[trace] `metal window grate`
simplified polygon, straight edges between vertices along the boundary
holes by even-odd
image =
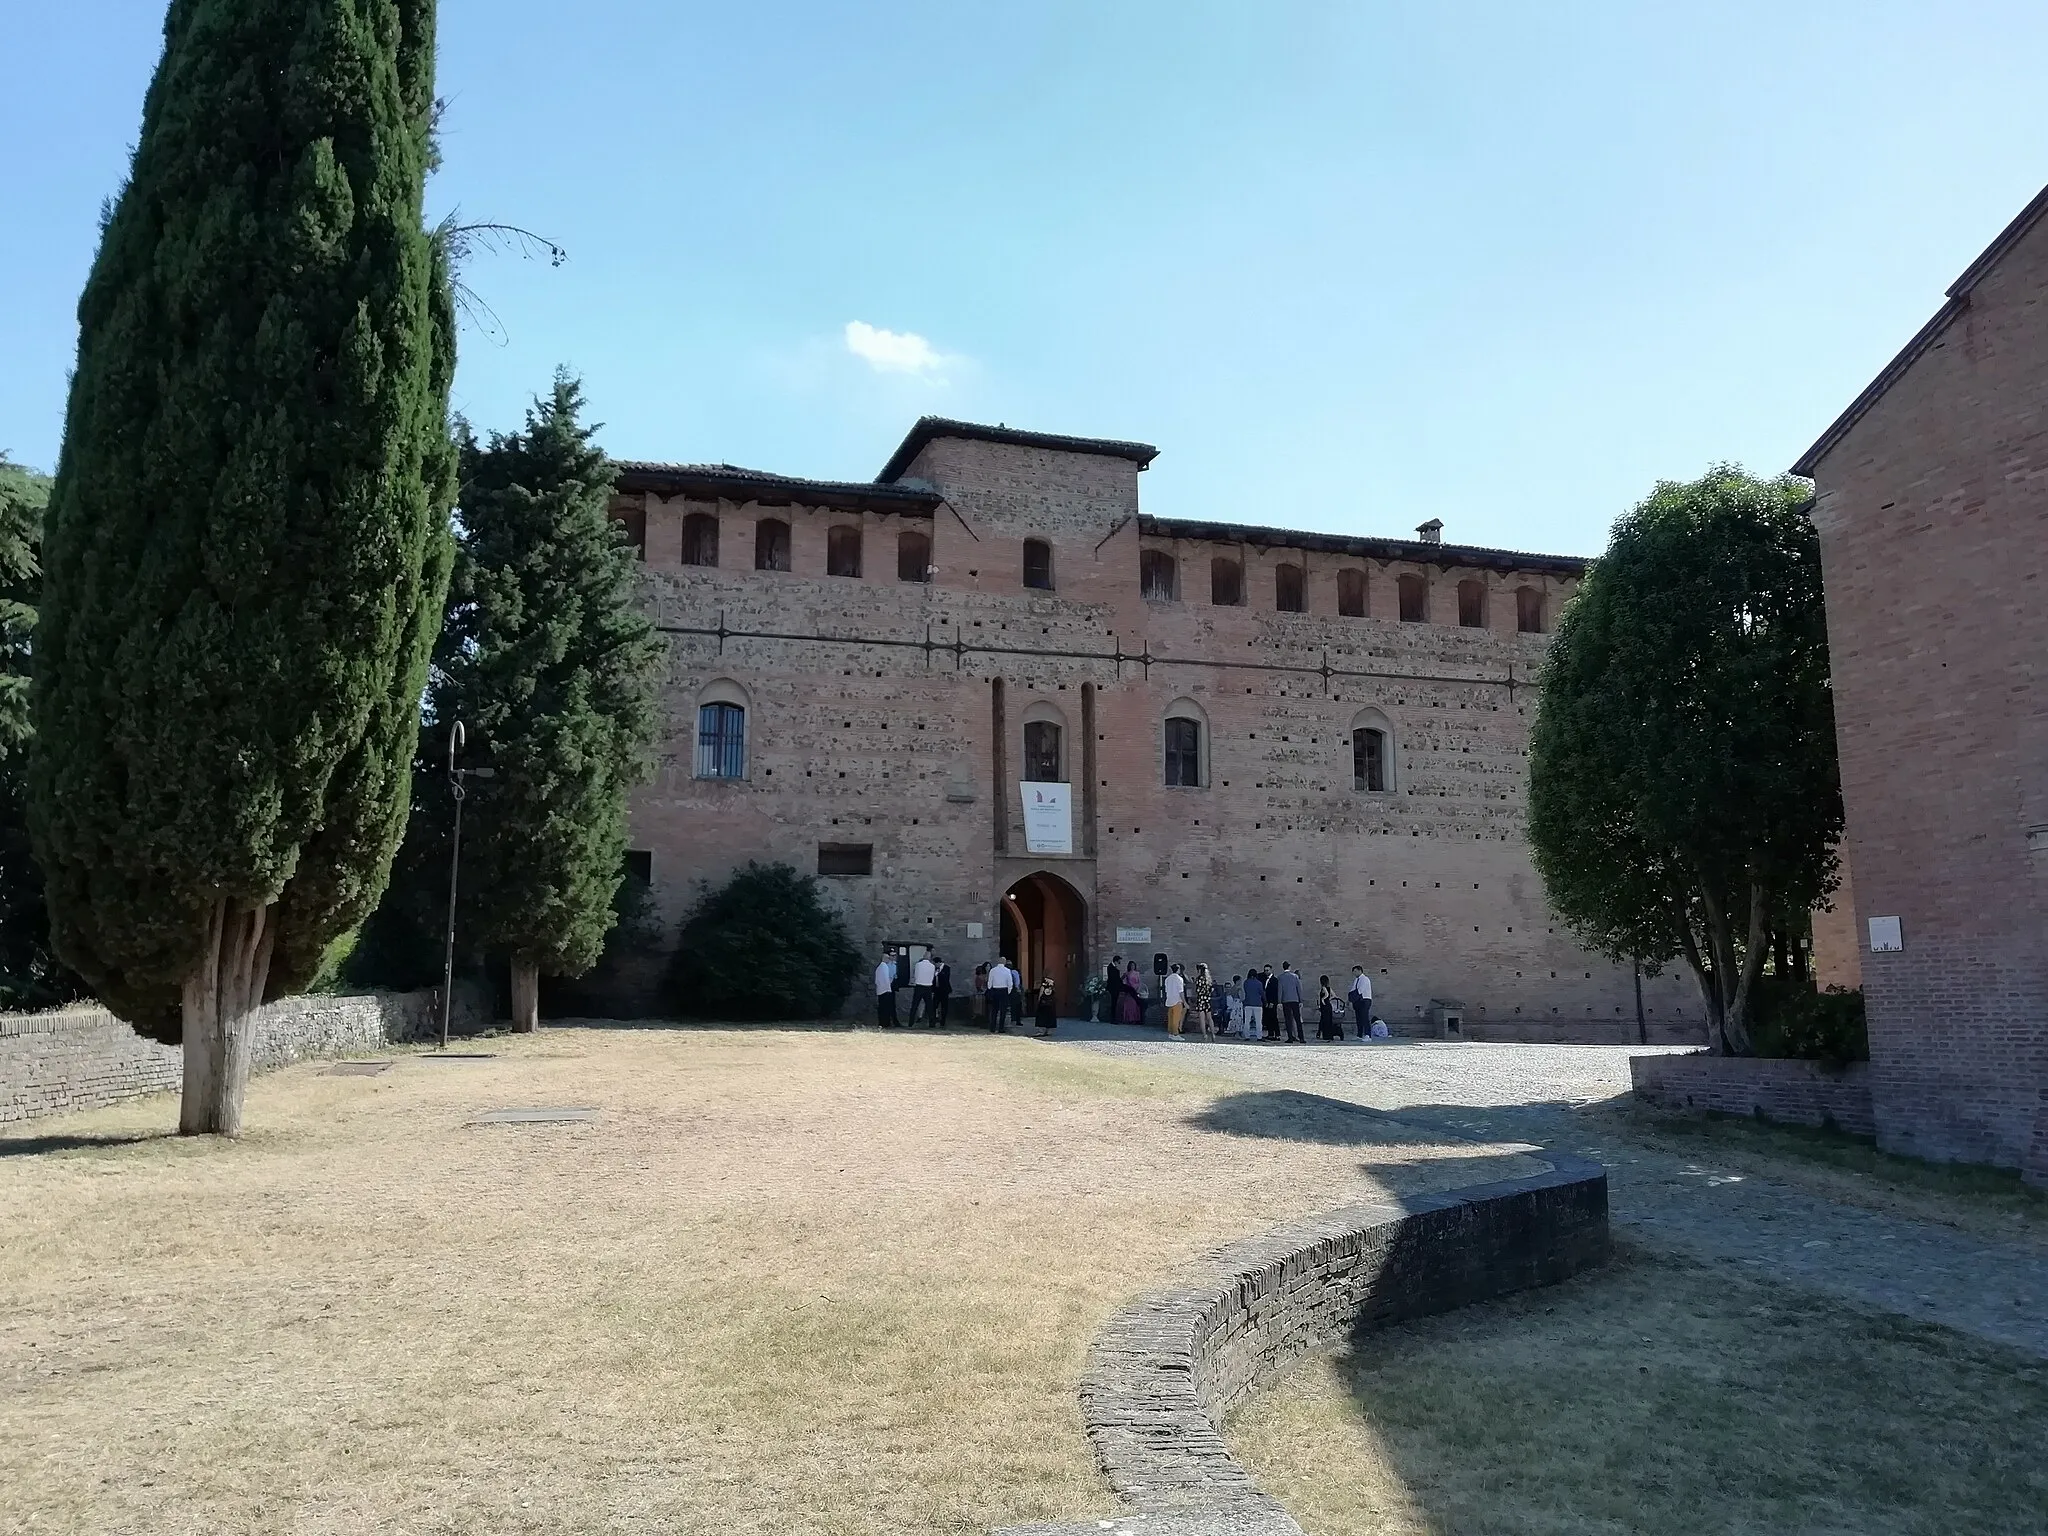
[[[696,769],[696,777],[714,779],[739,779],[744,777],[745,745],[745,709],[727,702],[702,705],[699,712]]]

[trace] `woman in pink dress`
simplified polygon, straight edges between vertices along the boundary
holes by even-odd
[[[1140,978],[1137,965],[1133,962],[1128,964],[1123,980],[1123,987],[1118,1006],[1119,1021],[1130,1025],[1142,1023],[1144,1009]]]

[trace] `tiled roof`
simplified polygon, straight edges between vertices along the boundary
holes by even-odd
[[[920,417],[877,476],[878,483],[896,482],[927,443],[944,437],[1124,458],[1133,462],[1140,469],[1146,468],[1159,451],[1155,446],[1136,442],[1070,436],[1012,429],[1000,424],[993,426],[931,416]]]
[[[1139,533],[1153,537],[1250,544],[1264,548],[1281,547],[1435,565],[1532,572],[1574,577],[1582,576],[1589,562],[1585,558],[1410,540],[1340,535],[1162,517],[1140,514]]]
[[[623,491],[653,491],[664,496],[692,495],[704,498],[894,511],[930,511],[943,500],[936,492],[916,487],[857,482],[824,481],[781,475],[725,464],[680,464],[643,461],[617,461],[616,487]]]

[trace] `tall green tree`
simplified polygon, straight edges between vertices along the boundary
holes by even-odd
[[[50,947],[43,877],[32,856],[26,825],[26,769],[32,726],[29,705],[31,643],[41,591],[40,544],[50,478],[13,463],[0,452],[0,1006],[19,1009],[50,1006],[79,995],[77,979],[57,961]]]
[[[102,999],[146,1034],[186,1045],[181,1131],[238,1133],[255,1008],[305,986],[375,904],[405,820],[419,707],[446,589],[455,457],[445,418],[455,339],[446,260],[421,223],[434,94],[433,0],[173,0],[127,183],[111,207],[79,309],[79,350],[48,519],[44,605],[37,635],[31,829],[46,874],[55,945]]]
[[[663,648],[635,599],[637,560],[607,510],[615,473],[583,421],[581,388],[560,372],[550,394],[529,411],[523,431],[462,441],[457,564],[430,704],[437,739],[458,719],[495,776],[473,789],[462,849],[463,927],[468,941],[510,960],[514,1028],[535,1028],[539,975],[580,976],[596,963],[613,922],[626,844],[626,795],[647,774],[657,717],[654,690]]]
[[[1530,840],[1552,906],[1582,940],[1608,956],[1659,965],[1682,957],[1697,977],[1714,1035],[1730,1053],[1749,1050],[1748,1021],[1770,929],[1811,908],[1834,888],[1842,819],[1817,536],[1803,509],[1808,493],[1798,480],[1758,480],[1731,466],[1718,466],[1692,484],[1664,483],[1622,520],[1561,619],[1544,666],[1530,755]]]

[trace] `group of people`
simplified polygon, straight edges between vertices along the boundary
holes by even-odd
[[[1181,1038],[1191,1030],[1203,1036],[1304,1043],[1304,978],[1286,961],[1276,975],[1270,964],[1233,975],[1227,983],[1212,975],[1206,963],[1197,963],[1190,978],[1179,963],[1171,964],[1161,986],[1168,1037]],[[1387,1026],[1373,1017],[1372,982],[1362,966],[1353,965],[1350,985],[1340,1000],[1327,974],[1320,976],[1316,1003],[1319,1040],[1334,1041],[1344,1039],[1344,1013],[1352,1015],[1358,1039],[1387,1038]],[[1116,1001],[1112,1017],[1122,1022],[1141,1022],[1143,1005],[1135,963],[1125,968],[1119,955],[1106,968],[1105,981]]]
[[[928,954],[912,962],[893,948],[884,953],[874,973],[876,1024],[881,1027],[915,1027],[921,1022],[934,1029],[948,1026],[954,988],[950,965],[940,954]],[[1022,977],[1004,956],[992,964],[977,965],[973,974],[975,1009],[991,1032],[1007,1032],[1012,1022],[1021,1023],[1026,999]],[[1038,1032],[1049,1035],[1057,1026],[1057,1000],[1050,977],[1042,979],[1029,999]],[[900,1015],[897,994],[907,986],[911,995],[907,1020]]]

